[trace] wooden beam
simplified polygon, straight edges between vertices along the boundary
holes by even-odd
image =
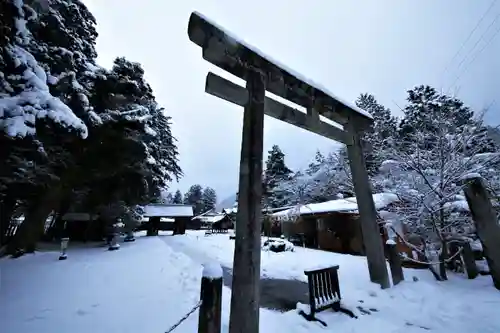
[[[229,327],[229,333],[259,333],[260,284],[261,236],[262,209],[261,207],[262,189],[264,118],[265,79],[260,73],[250,72],[247,81],[248,101],[245,105],[244,110],[242,141],[241,149],[237,216],[236,217],[236,226],[231,303]]]
[[[358,123],[364,127],[368,126],[373,122],[373,118],[368,114],[355,106],[339,99],[312,82],[304,78],[276,62],[268,58],[257,49],[238,40],[227,31],[199,13],[193,12],[190,17],[188,27],[188,35],[191,41],[202,48],[202,55],[205,60],[234,75],[244,80],[248,75],[249,71],[259,70],[266,75],[266,89],[270,92],[303,107],[308,108],[313,100],[318,105],[317,109],[320,114],[332,120],[343,125],[352,117],[357,119]]]
[[[312,107],[311,107],[307,109],[307,115],[311,118],[313,122],[318,122],[320,121],[319,114],[316,108]]]
[[[265,114],[274,118],[288,123],[322,136],[336,141],[342,143],[347,143],[347,137],[346,132],[341,129],[320,120],[318,112],[312,113],[309,115],[296,109],[283,104],[269,97],[265,97]],[[240,106],[245,106],[248,100],[248,94],[246,89],[232,82],[213,73],[209,72],[207,76],[205,91],[210,94]]]

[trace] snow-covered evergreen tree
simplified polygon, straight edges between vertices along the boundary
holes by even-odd
[[[203,191],[202,197],[203,205],[203,210],[204,212],[208,211],[213,210],[216,208],[217,200],[217,196],[216,192],[213,188],[209,187],[206,187]]]
[[[368,170],[370,174],[376,173],[381,161],[379,157],[383,155],[385,150],[392,145],[397,131],[397,121],[389,109],[378,103],[374,96],[370,94],[361,94],[356,101],[356,105],[360,108],[370,113],[373,117],[373,123],[370,129],[365,132],[363,138],[365,143],[364,148],[365,158]]]
[[[184,196],[184,204],[190,205],[193,206],[193,209],[195,216],[204,212],[203,193],[203,189],[201,185],[197,184],[193,185],[192,185]]]
[[[166,189],[162,189],[161,192],[162,203],[165,204],[172,204],[173,202],[173,194],[169,191]]]
[[[457,207],[466,207],[461,187],[462,178],[468,173],[475,172],[485,175],[490,181],[498,182],[490,177],[499,171],[498,166],[499,159],[494,146],[485,133],[481,120],[473,117],[473,113],[459,100],[438,94],[430,87],[418,87],[409,92],[408,104],[404,110],[406,114],[399,128],[398,139],[385,158],[390,157],[381,165],[381,173],[374,178],[375,187],[398,194],[403,200],[403,204],[398,207],[399,215],[409,231],[416,235],[428,245],[425,255],[429,261],[441,262],[438,278],[445,279],[444,261],[451,255],[447,252],[448,242],[457,237],[467,236],[473,231],[470,216],[464,216]],[[438,107],[443,106],[442,113]]]
[[[173,198],[173,199],[172,203],[177,204],[182,204],[183,202],[183,198],[182,194],[180,190],[177,190],[174,195]]]
[[[297,172],[288,180],[282,181],[277,187],[275,191],[280,193],[285,200],[285,205],[293,205],[327,201],[335,199],[341,196],[352,196],[354,192],[349,166],[345,154],[342,150],[332,152],[328,156],[324,157],[321,153],[317,153],[315,159],[306,170]]]
[[[271,150],[269,151],[263,178],[263,192],[264,206],[267,207],[276,208],[286,204],[286,199],[283,194],[278,191],[277,186],[281,183],[288,180],[292,172],[285,164],[285,155],[281,150],[278,145],[273,145]]]
[[[159,195],[160,190],[167,187],[169,182],[180,177],[182,173],[177,163],[177,148],[170,130],[169,118],[155,101],[152,90],[144,79],[144,72],[139,64],[118,57],[110,71],[96,65],[95,41],[97,36],[94,17],[80,0],[27,1],[19,0],[6,0],[1,3],[0,25],[0,91],[0,158],[5,162],[0,167],[0,199],[3,227],[17,205],[28,213],[12,247],[31,248],[39,235],[39,224],[44,223],[46,217],[55,207],[65,210],[77,208],[95,212],[113,204],[122,203],[131,207],[139,203],[145,203]],[[69,201],[71,205],[59,203]]]

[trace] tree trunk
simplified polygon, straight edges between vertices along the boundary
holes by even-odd
[[[0,246],[5,245],[7,241],[6,233],[11,221],[12,216],[14,212],[16,204],[16,200],[10,196],[6,196],[0,203]]]
[[[43,233],[46,219],[59,201],[62,194],[62,190],[61,185],[57,185],[50,188],[42,195],[38,199],[25,216],[25,219],[18,229],[14,238],[7,248],[7,253],[14,254],[19,251],[31,253],[35,251],[37,243]]]
[[[69,211],[71,204],[72,199],[71,192],[65,194],[59,206],[54,226],[55,228],[55,238],[60,240],[63,236],[64,228],[64,222],[63,218],[65,214]]]
[[[446,267],[446,261],[449,257],[448,245],[446,241],[442,241],[441,246],[441,252],[439,256],[439,274],[442,280],[443,281],[448,280],[447,276]]]

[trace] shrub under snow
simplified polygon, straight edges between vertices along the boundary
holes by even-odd
[[[282,239],[269,239],[264,242],[264,243],[262,247],[262,250],[266,251],[279,252],[283,252],[288,251],[293,252],[294,250],[294,245],[290,242],[286,240]]]

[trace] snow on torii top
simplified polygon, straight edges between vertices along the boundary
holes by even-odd
[[[276,60],[266,54],[257,48],[237,37],[232,33],[200,13],[195,11],[191,15],[189,23],[188,32],[190,40],[201,47],[208,47],[207,43],[205,27],[211,29],[210,33],[219,37],[224,41],[227,46],[241,46],[256,54],[273,66],[280,69],[284,74],[294,78],[309,86],[314,91],[319,95],[323,95],[328,98],[334,103],[338,103],[342,106],[360,115],[365,119],[371,122],[373,118],[369,113],[354,105],[345,101],[334,94],[324,87]],[[238,66],[233,65],[228,68],[222,68],[243,79],[241,76],[234,72]],[[270,89],[273,94],[275,92]]]

